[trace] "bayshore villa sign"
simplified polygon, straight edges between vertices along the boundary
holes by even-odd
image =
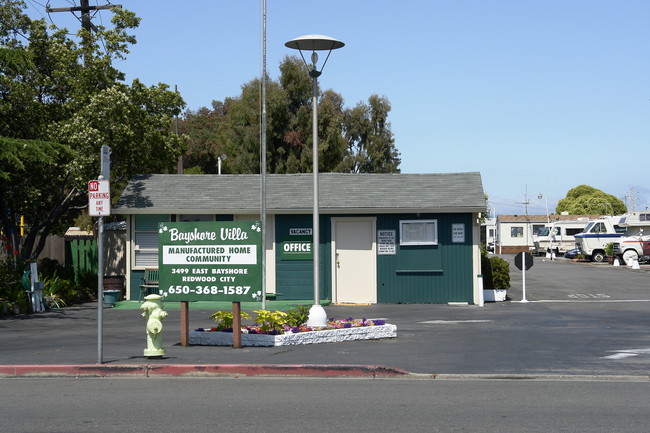
[[[261,301],[262,289],[261,228],[259,220],[244,222],[202,222],[160,223],[158,240],[159,244],[159,293],[165,301]]]
[[[318,247],[321,299],[339,303],[478,303],[480,264],[480,220],[486,205],[480,173],[472,172],[432,174],[362,174],[320,173],[319,245],[313,245],[312,208],[312,174],[266,175],[266,228],[260,225],[260,175],[177,175],[171,174],[137,175],[130,181],[112,210],[113,214],[125,216],[127,224],[126,277],[128,299],[138,299],[143,275],[151,268],[160,270],[160,286],[157,291],[169,300],[192,301],[206,299],[258,300],[261,295],[261,277],[266,276],[266,294],[279,299],[313,301],[314,251]],[[266,257],[266,272],[261,272],[262,250]],[[262,230],[267,243],[262,245]]]

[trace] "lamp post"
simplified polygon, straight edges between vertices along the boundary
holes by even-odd
[[[344,43],[330,37],[322,35],[304,35],[286,42],[285,47],[298,50],[309,71],[312,81],[313,137],[313,229],[313,257],[314,303],[309,312],[308,326],[325,326],[327,322],[327,316],[320,302],[319,271],[320,267],[319,254],[319,187],[318,164],[318,126],[317,103],[317,79],[321,74],[332,50],[344,47]],[[318,56],[316,51],[329,51],[320,71],[316,67]],[[311,65],[307,64],[303,55],[302,50],[311,51]]]
[[[225,154],[223,154],[218,157],[218,175],[221,175],[222,167],[222,162],[227,159],[227,155]]]

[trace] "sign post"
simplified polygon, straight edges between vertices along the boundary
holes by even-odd
[[[103,364],[103,287],[104,265],[103,228],[103,216],[110,216],[110,147],[104,144],[101,149],[100,162],[100,175],[98,180],[89,180],[88,187],[89,204],[88,209],[89,216],[98,216],[98,304],[98,363]]]
[[[526,274],[526,270],[532,268],[533,264],[533,257],[530,253],[526,252],[519,252],[515,257],[515,266],[520,270],[522,270],[522,300],[519,302],[525,303],[529,302],[526,298],[526,283],[525,278]]]

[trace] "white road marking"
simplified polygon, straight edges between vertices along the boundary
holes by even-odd
[[[640,349],[618,350],[613,350],[609,352],[617,352],[613,355],[601,357],[601,359],[612,359],[614,360],[623,359],[640,355],[650,355],[650,347],[645,349]]]
[[[650,299],[637,299],[623,300],[601,299],[588,299],[590,300],[582,299],[577,299],[573,300],[534,300],[528,302],[545,303],[613,303],[636,302],[650,302]]]
[[[603,357],[600,358],[605,359],[614,359],[612,360],[622,359],[630,357],[638,356],[638,354],[632,353],[616,353],[616,354]]]

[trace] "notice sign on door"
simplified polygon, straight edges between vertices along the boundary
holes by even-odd
[[[396,230],[377,230],[377,255],[396,255]]]
[[[161,223],[159,227],[159,247],[160,293],[165,301],[261,301],[262,291],[262,276],[261,261],[262,249],[261,223],[257,221],[240,221],[236,222],[197,222]]]
[[[88,211],[90,216],[106,216],[110,215],[110,184],[108,180],[91,180],[88,184],[88,188],[89,206]]]

